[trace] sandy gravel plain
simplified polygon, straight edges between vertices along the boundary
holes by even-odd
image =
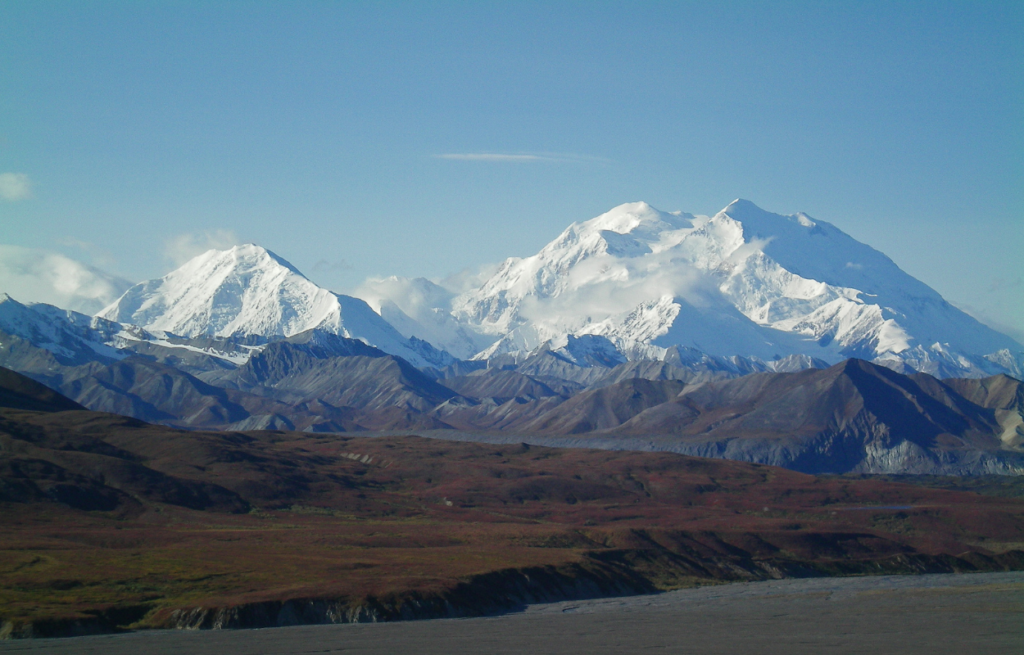
[[[199,655],[302,654],[310,653],[511,654],[585,653],[591,655],[634,652],[716,654],[889,653],[1019,655],[1024,652],[1024,572],[1005,573],[808,579],[730,584],[644,596],[536,605],[519,612],[490,618],[368,624],[328,625],[233,631],[158,631],[65,639],[46,639],[0,643],[2,653],[41,652],[58,654],[151,655],[186,653]]]

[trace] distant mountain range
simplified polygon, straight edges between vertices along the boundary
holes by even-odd
[[[460,430],[467,433],[522,434],[572,445],[667,450],[776,464],[811,472],[1024,472],[1024,391],[1024,346],[965,315],[883,255],[830,225],[801,214],[780,217],[739,199],[713,217],[661,212],[643,203],[628,204],[569,228],[532,258],[509,259],[480,287],[456,295],[427,280],[388,279],[366,301],[320,288],[281,257],[253,244],[202,254],[164,277],[135,285],[94,317],[0,295],[0,365],[31,376],[89,408],[182,427],[230,429],[290,429],[327,432],[362,430]]]
[[[793,355],[830,364],[855,356],[905,372],[927,372],[942,377],[1024,373],[1024,346],[982,324],[943,300],[939,294],[899,269],[890,259],[832,226],[802,214],[783,216],[763,211],[748,201],[737,200],[712,217],[662,212],[644,203],[625,204],[586,222],[573,224],[533,257],[508,259],[480,287],[455,295],[428,280],[393,278],[375,286],[369,302],[320,288],[280,256],[253,244],[202,254],[166,276],[135,285],[97,315],[136,334],[139,327],[158,339],[205,338],[240,340],[254,347],[311,330],[358,339],[421,367],[445,368],[458,360],[486,361],[502,355],[521,360],[545,346],[573,360],[580,357],[618,363],[643,359],[666,360],[672,347],[705,356],[745,358],[771,370],[773,363]]]

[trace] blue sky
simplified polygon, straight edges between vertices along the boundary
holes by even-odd
[[[645,200],[661,209],[713,214],[738,196],[780,213],[806,212],[885,252],[904,269],[996,326],[1024,333],[1024,2],[455,3],[403,2],[63,2],[0,0],[0,243],[56,250],[137,281],[165,273],[182,254],[211,242],[254,241],[279,253],[324,286],[349,290],[369,275],[440,276],[536,251],[572,221],[585,220],[623,202]]]

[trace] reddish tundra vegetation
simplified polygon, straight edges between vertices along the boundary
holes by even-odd
[[[880,481],[816,477],[774,467],[669,454],[463,443],[413,437],[363,438],[289,432],[189,432],[74,408],[59,398],[38,398],[30,411],[8,390],[0,414],[0,613],[5,636],[65,635],[143,627],[238,627],[476,615],[508,610],[527,602],[647,592],[726,581],[788,576],[1024,569],[1024,501]],[[39,391],[24,384],[16,393]]]

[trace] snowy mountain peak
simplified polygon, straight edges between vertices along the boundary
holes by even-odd
[[[191,259],[170,275],[184,276],[189,275],[213,275],[222,280],[232,275],[246,282],[249,276],[256,276],[268,274],[281,276],[294,275],[305,279],[304,275],[292,264],[275,253],[256,244],[248,243],[221,250],[212,249]]]
[[[716,356],[758,356],[766,360],[796,354],[834,362],[849,356],[912,364],[920,370],[941,359],[948,370],[984,370],[994,360],[982,357],[1005,348],[1017,353],[1024,347],[985,326],[945,302],[938,293],[902,271],[892,260],[828,223],[801,213],[786,216],[767,212],[748,200],[737,199],[712,217],[662,212],[644,202],[624,204],[585,222],[574,223],[534,256],[508,259],[481,287],[452,299],[452,315],[469,327],[499,340],[475,358],[534,349],[546,341],[560,341],[568,335],[598,335],[606,338],[631,357],[660,357],[672,346],[695,348]]]
[[[252,243],[221,251],[211,250],[198,256],[161,278],[136,285],[98,315],[117,322],[138,324],[152,331],[163,331],[187,337],[204,335],[222,337],[256,335],[267,336],[289,336],[336,320],[337,301],[332,293],[316,286],[287,261],[266,249]]]
[[[225,251],[210,250],[206,254],[215,257],[220,256],[226,258],[230,257],[240,264],[246,262],[258,262],[265,265],[270,262],[286,268],[294,274],[305,277],[298,269],[289,262],[275,253],[253,243],[249,243],[235,246]]]
[[[643,201],[631,203],[622,204],[603,214],[580,224],[581,231],[609,231],[621,234],[630,234],[638,236],[654,237],[664,231],[689,227],[692,215],[674,214],[659,211]]]
[[[735,221],[744,226],[746,235],[754,237],[765,238],[792,236],[799,230],[807,234],[824,235],[842,233],[828,223],[820,222],[801,212],[793,215],[780,215],[762,209],[751,201],[738,199],[731,203],[717,214],[716,218],[726,217]]]
[[[741,220],[746,217],[751,215],[770,214],[751,201],[741,198],[737,198],[727,205],[720,213],[727,214]]]
[[[98,315],[115,322],[137,324],[152,332],[164,332],[186,337],[260,337],[267,339],[288,337],[310,330],[319,330],[346,337],[360,339],[389,353],[398,355],[418,366],[443,365],[452,359],[443,352],[429,353],[419,344],[414,345],[360,299],[333,293],[316,285],[291,264],[271,251],[252,243],[223,250],[211,250],[196,257],[165,276],[135,285]]]

